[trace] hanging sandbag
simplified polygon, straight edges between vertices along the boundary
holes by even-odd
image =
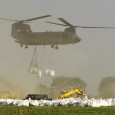
[[[55,71],[53,70],[46,69],[45,75],[46,74],[47,76],[54,77],[55,75]]]
[[[45,75],[49,76],[50,72],[50,71],[51,70],[47,69],[46,68]]]
[[[37,75],[37,77],[41,77],[42,75],[42,74],[41,70],[38,70]]]
[[[37,74],[38,70],[37,55],[37,52],[36,47],[35,47],[32,59],[30,64],[29,71],[29,72],[33,74]]]
[[[38,70],[36,67],[31,67],[30,72],[30,73],[35,74],[39,71]]]
[[[55,76],[55,71],[54,70],[50,70],[49,73],[50,76],[53,77]]]

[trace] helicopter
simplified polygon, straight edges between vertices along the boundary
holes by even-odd
[[[71,44],[77,43],[81,41],[81,38],[77,36],[76,29],[77,28],[100,28],[115,29],[114,27],[96,27],[80,26],[75,26],[71,24],[64,19],[62,18],[58,18],[63,24],[51,22],[45,21],[46,22],[52,24],[63,26],[65,26],[67,27],[63,30],[65,31],[58,31],[54,32],[50,31],[42,32],[33,32],[31,29],[30,25],[28,24],[27,23],[31,21],[40,19],[52,16],[50,15],[44,15],[46,16],[35,17],[37,18],[32,18],[24,20],[16,20],[1,18],[0,19],[5,20],[11,21],[15,21],[16,22],[12,24],[11,35],[15,40],[15,42],[20,44],[20,47],[23,47],[24,44],[26,49],[28,48],[28,45],[35,45],[33,46],[42,45],[50,45],[52,49],[53,48],[57,49],[59,48],[58,45]]]

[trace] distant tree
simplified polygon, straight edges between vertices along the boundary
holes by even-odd
[[[54,77],[52,80],[52,85],[51,83],[52,87],[54,87],[59,89],[63,88],[67,88],[66,87],[68,88],[69,87],[75,88],[80,87],[78,88],[86,89],[87,83],[86,85],[85,80],[84,82],[81,78],[77,77],[68,77],[61,76],[57,77]]]
[[[38,93],[44,94],[48,94],[48,89],[46,85],[42,84],[38,84],[35,89],[35,92]]]
[[[99,96],[103,98],[114,98],[115,96],[115,77],[108,76],[108,77],[103,78],[100,83],[98,90],[99,92]]]

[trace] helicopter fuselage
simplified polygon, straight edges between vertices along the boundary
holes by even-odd
[[[18,25],[14,24],[12,27],[12,34],[11,32],[12,37],[16,40],[14,41],[22,45],[27,45],[25,46],[30,45],[52,45],[50,46],[59,45],[68,44],[72,44],[80,42],[81,39],[77,36],[76,32],[70,31],[67,30],[69,29],[65,29],[65,31],[54,32],[50,31],[44,32],[32,32],[30,28],[30,25],[26,24],[22,24],[21,26],[17,24]]]

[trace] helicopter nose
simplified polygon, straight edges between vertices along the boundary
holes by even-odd
[[[77,43],[81,41],[81,38],[77,37],[77,39],[75,39],[76,44]]]
[[[80,42],[81,40],[82,39],[78,37],[78,41]]]

